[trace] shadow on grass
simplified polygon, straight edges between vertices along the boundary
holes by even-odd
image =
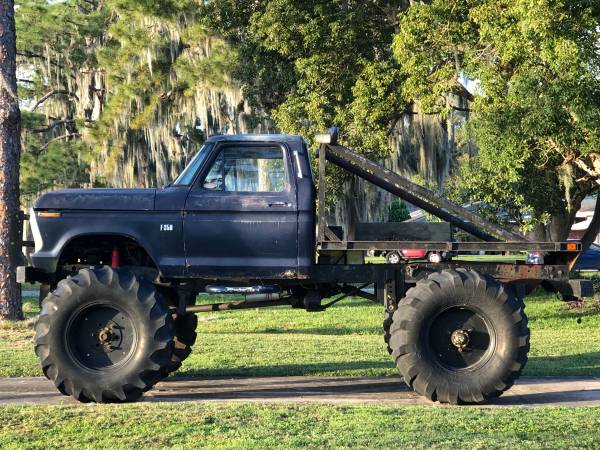
[[[333,309],[341,308],[370,307],[380,307],[383,315],[384,310],[382,304],[358,297],[349,297],[330,307]],[[215,303],[238,301],[244,301],[244,296],[201,296],[196,299],[196,305],[203,305]],[[275,310],[291,309],[291,306],[282,306],[268,307],[263,309],[274,311]],[[323,305],[337,298],[338,295],[322,299],[322,303]],[[238,312],[241,310],[235,310],[233,311],[225,311],[228,312]],[[298,311],[302,311],[302,309],[298,309]]]
[[[336,304],[331,307],[331,309],[336,308],[353,308],[358,307],[362,308],[366,307],[381,308],[381,313],[383,316],[384,310],[383,305],[379,303],[364,299],[355,297],[347,300],[343,300]],[[337,298],[337,296],[332,297],[328,298],[322,300],[322,304],[326,304],[331,301]]]
[[[187,368],[185,366],[175,374],[178,376],[195,376],[216,378],[227,377],[281,376],[325,375],[329,372],[332,376],[341,372],[354,371],[363,372],[367,374],[371,372],[381,374],[386,369],[395,370],[394,365],[392,361],[376,361],[357,361],[322,363],[290,364],[278,364],[263,366],[255,366],[212,368]]]
[[[592,309],[586,309],[582,310],[578,309],[562,309],[556,312],[544,314],[543,316],[539,316],[529,317],[529,322],[531,323],[542,322],[552,320],[565,320],[574,319],[574,320],[593,317],[596,318],[600,316],[600,308],[595,307]]]
[[[271,327],[262,329],[242,331],[237,330],[228,332],[228,331],[217,330],[213,331],[207,330],[200,330],[200,334],[231,334],[238,335],[285,334],[296,335],[300,334],[321,335],[325,336],[330,335],[364,335],[375,336],[379,335],[383,336],[383,331],[382,327],[376,326],[337,327],[333,326],[323,326],[325,327],[303,328],[295,328],[291,327],[287,328]]]
[[[529,376],[600,376],[600,352],[591,352],[587,353],[559,356],[542,356],[530,357],[524,371],[524,375]]]
[[[346,375],[367,376],[391,374],[397,373],[394,364],[391,360],[384,360],[385,352],[382,346],[382,360],[329,362],[261,365],[253,365],[233,367],[208,368],[184,366],[176,375],[181,376],[194,376],[215,378],[220,377],[287,376],[299,376],[320,375],[331,376]],[[592,352],[588,353],[562,356],[548,356],[530,357],[523,374],[525,376],[542,376],[546,377],[565,376],[589,376],[600,377],[600,352]]]

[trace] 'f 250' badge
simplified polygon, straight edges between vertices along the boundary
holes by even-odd
[[[160,231],[173,231],[173,224],[160,224]]]

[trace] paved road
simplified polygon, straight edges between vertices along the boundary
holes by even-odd
[[[158,384],[155,389],[145,395],[144,401],[151,402],[200,401],[205,402],[274,402],[349,404],[424,405],[433,404],[409,390],[398,377],[260,377],[256,378],[217,379],[172,378]],[[569,406],[600,406],[600,378],[541,378],[523,377],[516,385],[501,397],[490,404],[490,406],[546,406],[550,405]],[[46,378],[2,378],[0,382],[0,404],[74,404],[74,400],[58,393]]]

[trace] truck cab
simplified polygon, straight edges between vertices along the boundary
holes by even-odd
[[[306,143],[302,137],[291,135],[228,135],[209,138],[180,175],[167,187],[155,189],[107,189],[65,190],[47,193],[38,199],[30,216],[36,247],[31,259],[34,268],[53,274],[60,266],[107,263],[112,259],[105,244],[95,252],[90,252],[94,242],[114,240],[121,264],[127,263],[132,245],[137,244],[140,252],[146,253],[147,265],[155,265],[160,275],[166,278],[241,279],[284,279],[309,277],[315,253],[315,190]],[[125,250],[118,239],[125,239],[131,243]],[[75,249],[84,246],[87,258]]]

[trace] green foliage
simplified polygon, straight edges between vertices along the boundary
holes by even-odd
[[[394,52],[406,80],[403,87],[404,96],[417,100],[426,111],[447,112],[453,105],[447,94],[464,90],[460,80],[475,80],[473,111],[467,130],[479,149],[477,157],[463,162],[460,183],[466,198],[484,200],[490,208],[505,210],[526,229],[547,219],[572,214],[583,197],[591,191],[600,174],[595,168],[600,132],[600,54],[597,50],[600,34],[598,26],[599,8],[592,2],[477,0],[434,1],[416,4],[401,16],[400,31],[394,39]],[[569,222],[555,237],[565,238]],[[582,171],[583,165],[591,170]]]
[[[218,5],[209,16],[212,23],[239,48],[238,69],[234,72],[244,87],[244,92],[250,102],[272,116],[280,131],[304,135],[312,146],[312,137],[332,125],[339,125],[343,133],[341,139],[357,151],[376,157],[388,156],[390,149],[388,139],[393,125],[405,109],[405,103],[400,94],[401,76],[391,54],[391,42],[402,1],[361,1],[313,0],[306,2],[297,2],[290,0],[267,0],[256,2],[232,2],[226,1],[208,2]],[[342,182],[347,175],[333,168],[328,173],[328,203],[332,204],[341,193]]]
[[[40,193],[50,189],[81,187],[80,186],[90,184],[89,165],[82,159],[87,149],[81,141],[72,141],[68,142],[51,142],[46,149],[38,154],[33,153],[31,149],[23,154],[21,161],[21,189],[22,201],[27,204],[31,204]]]
[[[108,10],[94,6],[94,1],[69,0],[57,2],[50,2],[46,0],[16,0],[16,17],[18,48],[22,56],[28,56],[32,58],[44,58],[46,49],[50,49],[57,54],[63,55],[64,59],[46,62],[57,69],[65,65],[80,67],[95,60],[94,49],[85,44],[102,34],[108,17]]]
[[[46,128],[46,117],[41,114],[22,111],[22,151],[20,168],[21,200],[23,207],[29,207],[41,193],[48,190],[60,188],[72,188],[90,184],[89,149],[81,140],[51,140],[54,138],[48,138],[47,133],[38,131]],[[100,185],[101,181],[96,179],[94,185]]]
[[[18,0],[16,11],[17,38],[19,71],[19,95],[21,103],[22,131],[21,186],[23,206],[29,206],[39,194],[51,188],[77,187],[90,182],[89,163],[89,148],[79,139],[80,131],[86,124],[86,117],[77,114],[75,104],[85,92],[77,92],[77,78],[97,64],[92,42],[102,35],[108,18],[107,9],[96,7],[93,1],[80,1],[48,2],[44,0]],[[35,104],[36,112],[28,112]]]
[[[363,153],[388,156],[390,151],[389,138],[392,128],[401,117],[408,105],[402,96],[401,89],[403,77],[399,69],[389,61],[366,62],[352,89],[353,99],[348,108],[348,116],[343,118],[347,125],[349,137],[353,149]]]
[[[342,127],[341,141],[369,157],[382,158],[390,154],[390,133],[412,101],[418,111],[443,117],[458,106],[456,96],[472,98],[463,146],[468,138],[479,149],[476,158],[463,158],[453,177],[450,193],[456,201],[482,200],[491,217],[503,212],[526,230],[555,219],[564,219],[560,237],[582,198],[596,187],[600,174],[600,83],[599,21],[600,9],[595,2],[475,0],[433,0],[428,2],[336,0],[208,0],[141,0],[68,0],[61,2],[18,0],[17,19],[21,60],[29,81],[20,84],[22,101],[31,103],[53,88],[71,92],[50,97],[42,107],[47,120],[34,125],[38,128],[51,125],[54,117],[71,121],[39,136],[25,137],[34,150],[67,131],[71,142],[81,137],[98,154],[107,156],[113,170],[134,150],[139,160],[146,157],[145,150],[177,159],[192,152],[216,121],[220,132],[236,130],[227,109],[243,110],[247,101],[259,114],[249,115],[247,124],[258,125],[260,115],[271,118],[282,132],[303,134],[312,146],[312,135],[334,124]],[[76,89],[88,73],[100,74],[102,112],[93,118],[84,104],[89,91]],[[331,205],[339,196],[344,175],[333,169],[328,176],[328,200]],[[239,103],[239,88],[245,93],[241,104],[232,105],[220,100],[209,105],[205,102],[216,90]],[[208,112],[200,118],[202,107]]]
[[[153,183],[153,175],[149,174],[157,158],[173,158],[172,169],[165,169],[172,175],[185,161],[185,156],[198,148],[219,111],[219,102],[204,107],[206,113],[201,122],[197,112],[207,91],[218,89],[226,92],[236,86],[232,76],[237,58],[235,51],[202,22],[204,7],[193,0],[153,1],[139,1],[118,0],[102,2],[94,0],[67,0],[63,2],[47,2],[43,0],[21,0],[17,12],[17,25],[19,38],[20,67],[29,80],[20,83],[20,96],[26,110],[39,99],[50,94],[38,108],[45,116],[45,121],[37,123],[37,130],[24,128],[25,140],[36,144],[29,150],[35,152],[60,136],[60,142],[85,142],[87,159],[93,162],[94,178],[109,175],[113,181],[128,171],[137,172],[137,183],[143,184]],[[26,161],[32,171],[37,157]],[[41,133],[32,137],[27,136],[32,133]],[[46,126],[47,132],[38,132]]]
[[[261,45],[289,63],[287,67],[293,70],[295,82],[282,103],[273,108],[272,114],[282,131],[301,134],[309,138],[333,124],[341,125],[346,140],[359,150],[381,155],[389,152],[387,141],[390,124],[404,105],[397,92],[398,75],[390,51],[391,38],[396,21],[394,12],[400,2],[379,2],[375,5],[361,1],[340,2],[329,0],[318,0],[300,3],[289,0],[273,0],[266,3],[264,11],[251,15],[249,22],[250,40]],[[365,138],[366,130],[375,132],[372,137]],[[364,147],[375,144],[374,148]]]
[[[396,200],[389,204],[387,211],[387,222],[402,222],[410,218],[410,214],[408,209],[405,203],[400,200]]]

